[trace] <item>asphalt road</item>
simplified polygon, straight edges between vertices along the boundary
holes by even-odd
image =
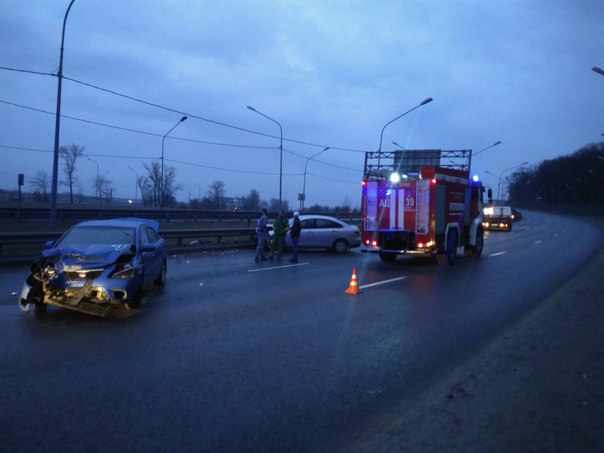
[[[141,310],[126,318],[111,321],[51,308],[43,318],[19,312],[15,296],[26,273],[26,266],[3,270],[0,279],[0,408],[0,448],[17,451],[77,450],[216,451],[312,451],[330,444],[339,445],[364,430],[375,417],[403,401],[411,401],[498,337],[550,295],[588,261],[594,243],[602,240],[597,229],[578,220],[528,212],[511,233],[489,233],[482,260],[462,258],[452,267],[409,258],[383,264],[376,256],[354,252],[343,256],[307,251],[297,267],[286,263],[254,263],[251,250],[171,257],[166,288],[147,290]],[[344,293],[354,267],[363,293],[353,296]]]
[[[593,243],[597,255],[534,309],[521,318],[474,356],[420,394],[399,401],[340,443],[327,443],[319,451],[374,452],[436,452],[451,451],[526,452],[602,452],[604,443],[604,335],[604,279],[604,244],[601,239]],[[600,221],[601,231],[604,235],[604,223]]]

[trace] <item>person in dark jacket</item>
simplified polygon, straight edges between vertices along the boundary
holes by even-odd
[[[297,211],[293,213],[293,222],[290,228],[290,234],[292,245],[293,253],[292,257],[288,262],[294,263],[298,263],[298,245],[301,231],[302,227],[301,222],[299,218],[299,214]]]

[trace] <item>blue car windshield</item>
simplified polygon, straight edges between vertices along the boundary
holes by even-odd
[[[75,227],[68,232],[54,247],[65,247],[88,244],[105,244],[109,245],[122,244],[133,244],[135,240],[135,229],[126,227]]]

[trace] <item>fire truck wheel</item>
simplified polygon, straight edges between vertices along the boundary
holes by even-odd
[[[477,231],[476,243],[473,250],[473,257],[477,258],[477,259],[481,257],[483,249],[484,241],[484,234],[482,230]]]
[[[455,262],[457,251],[457,246],[458,242],[457,237],[457,231],[451,231],[449,235],[447,244],[446,253],[447,261],[449,265],[453,265]]]
[[[380,252],[379,255],[380,259],[385,262],[393,262],[396,260],[397,256],[397,254],[393,253]]]

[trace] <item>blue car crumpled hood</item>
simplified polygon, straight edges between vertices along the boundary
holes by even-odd
[[[62,260],[65,267],[72,267],[85,269],[91,267],[105,267],[116,262],[120,256],[126,253],[131,253],[132,244],[115,244],[111,245],[101,244],[87,244],[62,248],[54,248],[43,251],[42,255],[46,258],[54,257]]]

